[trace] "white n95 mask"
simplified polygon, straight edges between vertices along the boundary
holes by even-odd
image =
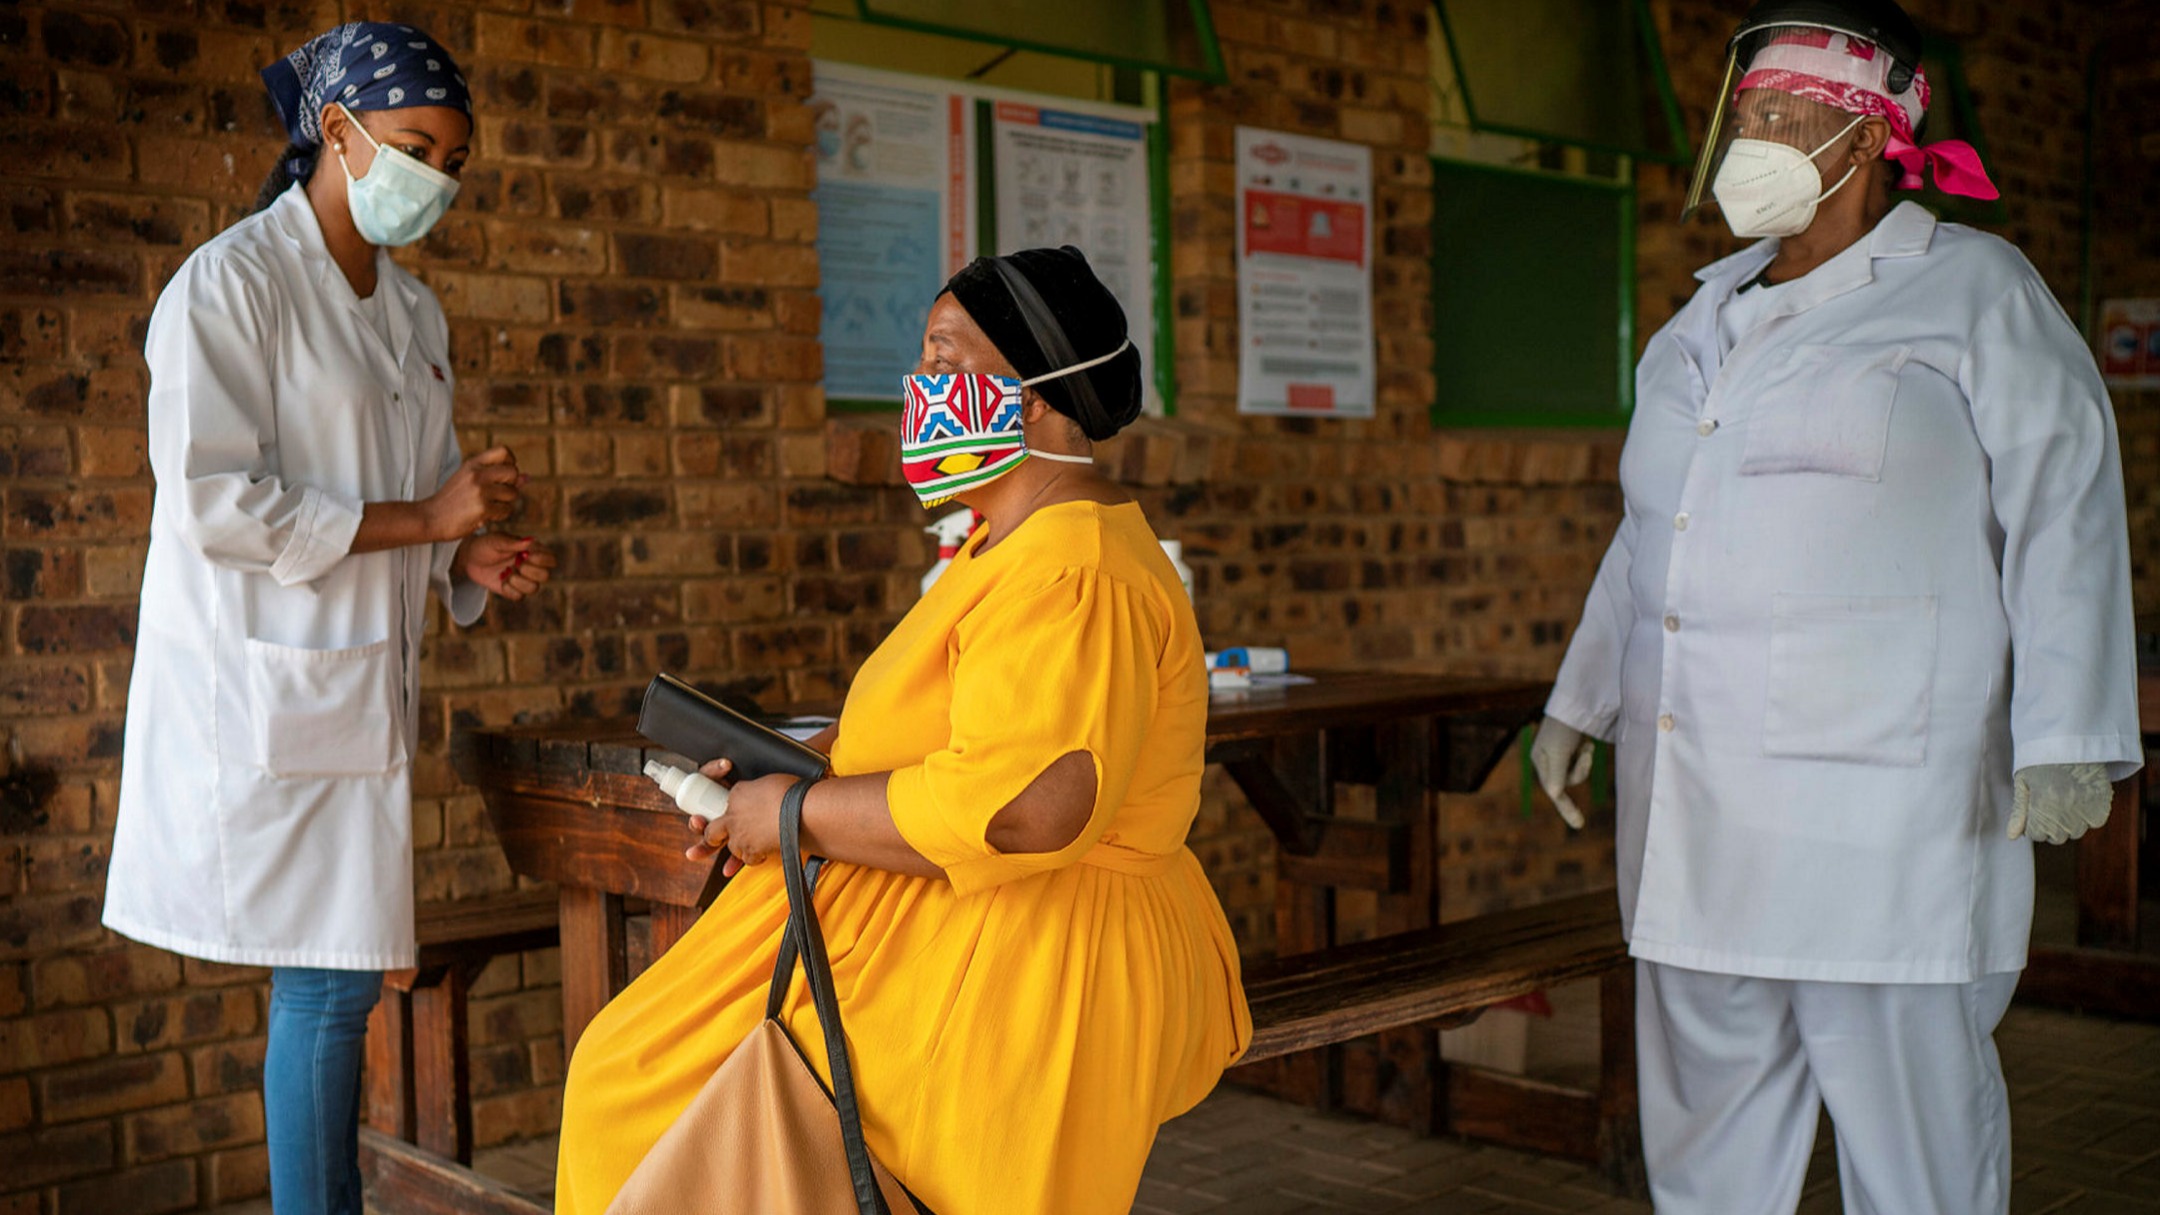
[[[404,152],[379,144],[361,125],[356,117],[340,103],[339,107],[355,130],[375,148],[376,154],[366,176],[355,179],[340,152],[338,159],[348,181],[348,208],[359,234],[372,245],[394,247],[409,245],[423,238],[452,204],[461,183]]]
[[[1820,175],[1813,160],[1865,119],[1861,114],[1809,154],[1777,141],[1735,137],[1728,148],[1711,189],[1721,212],[1735,236],[1743,238],[1788,237],[1804,231],[1811,225],[1820,202],[1840,190],[1860,167],[1855,165],[1827,191],[1819,191]]]

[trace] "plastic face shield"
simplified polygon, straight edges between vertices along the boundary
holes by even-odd
[[[1682,211],[1683,220],[1714,199],[1712,189],[1733,140],[1742,138],[1772,141],[1794,147],[1804,155],[1814,152],[1854,120],[1851,112],[1768,87],[1737,91],[1758,53],[1778,34],[1826,28],[1811,24],[1765,26],[1750,30],[1732,40],[1715,104]],[[1819,168],[1840,150],[1834,145],[1815,159]]]

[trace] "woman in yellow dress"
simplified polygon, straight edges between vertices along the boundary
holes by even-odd
[[[1194,611],[1138,505],[1089,465],[1088,450],[1138,416],[1141,382],[1121,309],[1076,249],[977,260],[934,302],[903,418],[903,465],[926,506],[955,496],[985,518],[947,570],[859,671],[837,725],[822,738],[834,775],[809,791],[803,818],[803,851],[830,858],[815,890],[872,1153],[938,1215],[1126,1212],[1159,1125],[1199,1102],[1251,1037],[1234,942],[1216,897],[1184,841],[1199,804],[1208,696]],[[696,926],[596,1018],[579,1041],[568,1073],[557,1182],[559,1214],[600,1215],[649,1148],[761,1018],[788,905],[778,866],[778,804],[791,776],[737,784],[728,810],[689,851],[741,870]],[[822,1078],[830,1075],[812,1007],[797,984],[784,1020]]]

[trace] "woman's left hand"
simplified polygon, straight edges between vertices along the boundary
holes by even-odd
[[[736,783],[731,787],[727,811],[722,818],[707,825],[703,839],[685,854],[692,859],[703,859],[716,855],[723,846],[732,854],[723,865],[723,876],[731,877],[745,865],[755,865],[780,854],[779,807],[785,792],[800,779],[789,774],[773,774],[756,780]]]
[[[549,579],[558,561],[553,553],[530,537],[518,537],[496,531],[469,537],[460,544],[452,569],[492,593],[515,601],[533,593]]]

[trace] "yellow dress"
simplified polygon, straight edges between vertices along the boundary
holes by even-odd
[[[1251,1037],[1234,942],[1216,897],[1184,841],[1199,802],[1207,696],[1195,615],[1138,506],[1071,502],[1041,509],[985,554],[971,542],[863,667],[848,694],[832,759],[837,775],[892,771],[887,793],[896,825],[914,848],[947,871],[949,882],[836,863],[826,866],[816,891],[872,1151],[939,1215],[1127,1212],[1159,1124],[1198,1103]],[[612,1002],[584,1032],[569,1068],[557,1179],[558,1213],[599,1215],[653,1143],[761,1017],[788,903],[776,861],[739,873],[689,933]],[[1082,836],[1056,854],[999,854],[984,838],[990,818],[1053,761],[1076,750],[1094,757],[1098,797]],[[814,1012],[798,979],[784,1020],[822,1078],[830,1075]]]

